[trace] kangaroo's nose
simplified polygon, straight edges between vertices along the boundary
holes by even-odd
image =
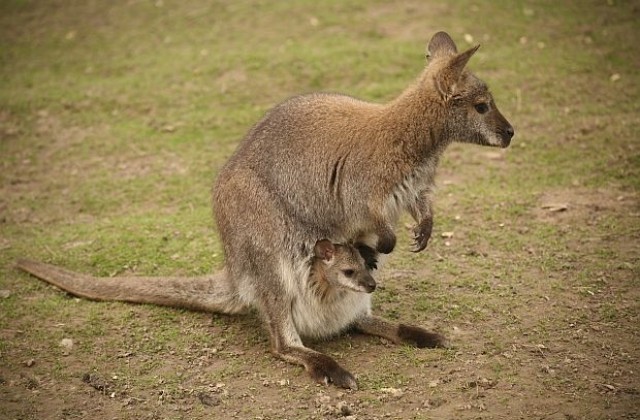
[[[362,285],[367,293],[372,293],[376,288],[376,284],[375,279],[371,276],[366,276],[361,282]]]
[[[508,126],[506,130],[506,133],[510,139],[511,138],[514,136],[514,130],[512,126]]]

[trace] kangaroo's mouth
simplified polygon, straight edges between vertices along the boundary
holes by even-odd
[[[365,293],[369,294],[374,292],[377,286],[376,282],[372,279],[371,281],[361,281],[356,284],[355,283],[349,284],[343,284],[339,287],[355,292],[360,293]]]
[[[372,293],[374,292],[376,288],[376,284],[374,283],[375,284],[365,286],[364,289],[365,292],[368,293]]]
[[[373,277],[369,277],[368,279],[361,281],[359,285],[363,290],[363,291],[367,293],[371,293],[375,291],[377,285]]]

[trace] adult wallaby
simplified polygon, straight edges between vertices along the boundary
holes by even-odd
[[[432,230],[432,196],[436,166],[445,148],[454,141],[501,147],[509,146],[514,129],[498,110],[485,83],[464,68],[478,46],[460,54],[449,35],[440,31],[430,40],[427,51],[430,60],[416,82],[388,104],[373,104],[337,94],[313,94],[294,97],[273,108],[248,133],[219,174],[214,189],[213,206],[226,259],[227,279],[233,298],[220,303],[221,308],[237,301],[258,308],[270,333],[273,352],[282,358],[303,365],[316,378],[324,378],[340,386],[353,387],[356,379],[332,359],[305,347],[299,337],[309,330],[300,325],[295,309],[310,270],[309,259],[317,238],[327,238],[336,243],[364,243],[383,253],[390,253],[397,242],[393,229],[402,211],[408,211],[416,221],[414,251],[424,250]],[[413,328],[410,341],[421,346],[441,345],[440,338],[423,329]],[[368,314],[355,322],[356,328],[370,332],[373,318]]]
[[[349,323],[358,330],[421,347],[435,347],[444,343],[443,337],[418,327],[392,323],[371,315],[370,301],[359,294],[353,306],[359,308],[336,316],[346,321],[340,329],[327,328],[322,318],[307,315],[327,310],[326,301],[310,298],[309,285],[318,238],[327,238],[333,243],[356,243],[368,267],[376,264],[376,251],[389,254],[395,246],[394,226],[402,211],[408,211],[416,221],[414,251],[422,251],[426,246],[432,230],[432,196],[436,166],[447,145],[456,141],[503,147],[508,146],[514,133],[512,127],[497,109],[485,84],[464,68],[478,47],[459,54],[452,38],[440,31],[428,43],[429,62],[416,82],[388,104],[374,104],[335,94],[314,94],[295,97],[273,108],[249,132],[219,174],[214,188],[213,207],[226,260],[223,273],[215,276],[206,300],[188,300],[184,306],[224,313],[234,313],[248,307],[257,308],[269,333],[273,352],[283,359],[303,365],[315,380],[350,388],[356,388],[355,378],[332,359],[303,345],[301,336],[321,337],[336,333]],[[165,290],[180,296],[183,286],[177,283]]]

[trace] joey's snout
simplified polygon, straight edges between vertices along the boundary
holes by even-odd
[[[366,293],[371,293],[375,290],[377,285],[374,278],[370,275],[366,275],[361,278],[359,282],[359,283]]]

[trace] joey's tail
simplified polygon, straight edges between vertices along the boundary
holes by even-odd
[[[57,266],[31,260],[21,259],[16,264],[18,268],[32,275],[76,296],[99,301],[116,301],[152,304],[201,311],[231,314],[244,312],[246,308],[240,301],[224,269],[212,275],[195,277],[95,277],[78,273],[61,268]]]

